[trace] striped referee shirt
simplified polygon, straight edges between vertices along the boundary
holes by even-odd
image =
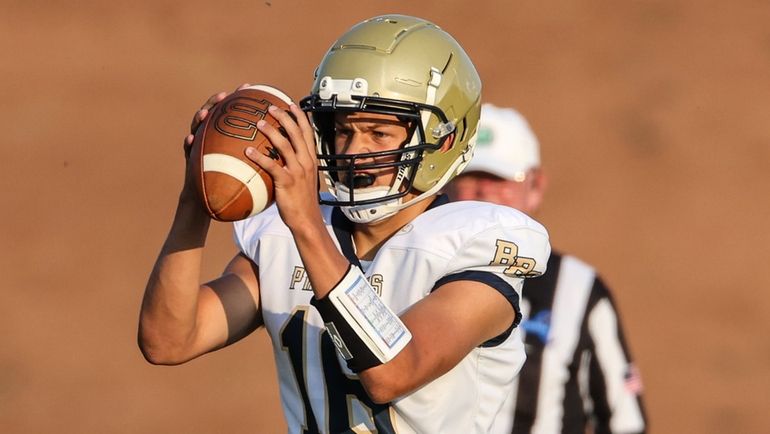
[[[575,433],[646,433],[646,421],[641,399],[641,378],[631,359],[616,309],[608,289],[592,267],[574,257],[553,252],[549,260],[546,273],[538,278],[524,281],[522,309],[525,318],[521,326],[524,330],[527,359],[506,405],[497,422],[506,426],[515,434],[533,433],[540,434]]]

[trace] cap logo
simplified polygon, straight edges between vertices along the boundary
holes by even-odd
[[[486,127],[479,127],[477,138],[477,146],[485,147],[489,145],[493,142],[494,138],[493,129]]]

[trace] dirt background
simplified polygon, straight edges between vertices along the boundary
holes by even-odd
[[[208,95],[249,81],[276,84],[298,99],[308,92],[314,67],[334,38],[359,20],[393,11],[426,17],[443,26],[466,46],[484,81],[485,101],[516,106],[528,117],[540,138],[552,188],[539,218],[550,228],[554,245],[595,264],[613,288],[645,381],[647,410],[655,433],[764,433],[770,431],[770,341],[767,337],[770,302],[770,200],[770,4],[766,0],[512,1],[217,1],[68,2],[0,0],[0,122],[2,126],[0,258],[0,432],[15,433],[274,433],[284,430],[266,335],[261,331],[232,347],[177,368],[155,367],[144,362],[135,344],[137,314],[146,278],[170,223],[182,175],[181,141],[193,112]],[[204,278],[213,277],[234,252],[227,224],[212,229]]]

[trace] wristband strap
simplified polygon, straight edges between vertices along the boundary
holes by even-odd
[[[382,300],[369,283],[359,268],[351,265],[340,283],[323,299],[311,298],[311,304],[318,310],[339,353],[346,361],[349,368],[354,372],[359,372],[390,361],[404,348],[411,339],[411,334],[399,318]]]

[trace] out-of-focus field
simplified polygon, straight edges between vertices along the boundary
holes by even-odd
[[[297,98],[307,94],[315,65],[334,38],[356,22],[373,15],[393,11],[430,18],[455,35],[466,47],[484,80],[484,100],[518,107],[530,120],[541,141],[552,187],[539,219],[550,229],[554,246],[593,262],[612,286],[645,381],[647,408],[654,433],[765,433],[770,428],[770,326],[770,229],[770,2],[757,0],[559,1],[393,1],[219,1],[53,2],[4,0],[0,5],[0,122],[2,126],[0,258],[2,281],[0,292],[0,431],[8,433],[271,433],[284,431],[269,344],[263,330],[227,349],[179,367],[153,367],[143,360],[135,344],[137,315],[146,278],[169,225],[182,176],[181,142],[193,113],[208,95],[247,82],[273,83]],[[203,279],[214,277],[234,252],[227,224],[213,227]]]

